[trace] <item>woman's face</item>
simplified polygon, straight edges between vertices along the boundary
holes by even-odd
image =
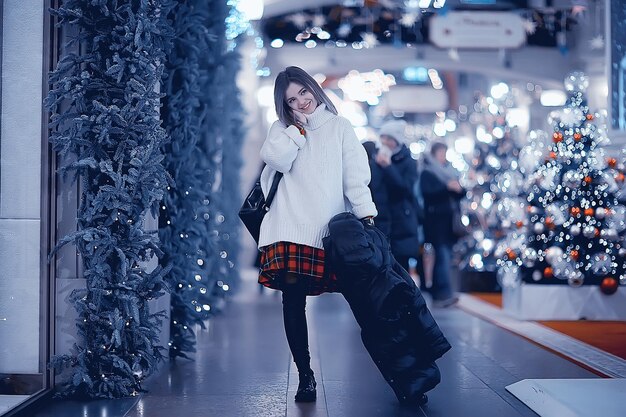
[[[292,110],[307,114],[313,113],[319,104],[311,92],[305,87],[297,83],[291,82],[285,92],[285,100],[287,104]]]
[[[380,138],[381,143],[385,146],[392,151],[394,151],[399,145],[399,144],[393,137],[386,135],[381,135]]]
[[[447,163],[446,155],[447,151],[447,149],[445,148],[442,148],[438,149],[434,156],[436,161],[437,161],[442,165],[446,165]]]

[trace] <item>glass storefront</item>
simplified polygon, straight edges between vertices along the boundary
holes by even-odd
[[[0,415],[46,389],[49,384],[48,360],[49,300],[46,233],[45,204],[42,211],[42,196],[48,195],[42,180],[47,169],[42,150],[43,136],[42,113],[44,41],[44,5],[40,2],[23,2],[19,0],[3,0],[0,4],[2,46],[1,66],[0,171]]]

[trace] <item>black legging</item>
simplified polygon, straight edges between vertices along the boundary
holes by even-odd
[[[310,356],[308,346],[308,330],[305,312],[306,300],[306,290],[303,284],[303,280],[294,277],[290,277],[285,281],[292,281],[295,279],[295,282],[285,282],[282,292],[283,302],[283,313],[285,330],[288,343],[299,373],[308,373],[311,371],[310,364]]]

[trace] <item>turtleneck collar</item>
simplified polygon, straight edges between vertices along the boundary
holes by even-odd
[[[307,124],[305,125],[306,129],[315,130],[320,127],[328,121],[336,116],[331,112],[326,109],[326,105],[322,102],[315,110],[311,115],[307,115]]]

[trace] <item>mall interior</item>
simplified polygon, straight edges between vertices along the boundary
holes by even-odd
[[[626,1],[611,0],[0,0],[0,417],[403,417],[624,416],[626,401]]]

